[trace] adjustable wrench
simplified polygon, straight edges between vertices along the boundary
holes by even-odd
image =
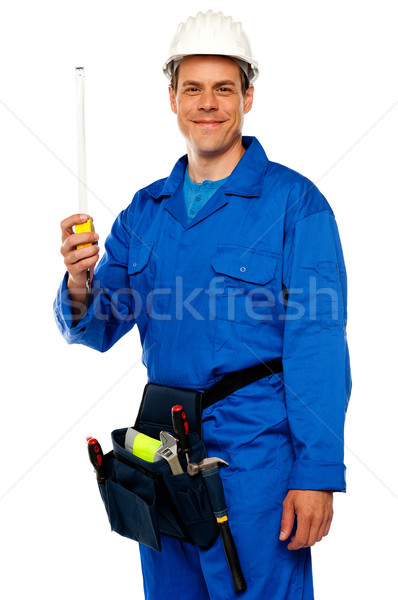
[[[157,454],[163,458],[168,462],[173,475],[183,474],[184,472],[179,461],[177,453],[177,439],[172,435],[164,431],[160,431],[160,441],[162,442],[162,446],[158,449]]]

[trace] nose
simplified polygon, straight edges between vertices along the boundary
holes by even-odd
[[[200,94],[198,108],[205,111],[214,111],[218,109],[218,104],[216,96],[212,90],[202,90],[204,91]]]

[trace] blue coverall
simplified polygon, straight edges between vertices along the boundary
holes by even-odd
[[[180,158],[168,178],[162,179],[137,192],[131,204],[118,216],[106,241],[105,252],[96,269],[89,309],[77,326],[72,327],[71,303],[64,278],[55,301],[55,314],[59,329],[68,343],[81,343],[104,352],[137,323],[143,348],[142,359],[152,383],[203,390],[227,373],[282,356],[284,374],[272,375],[243,388],[203,411],[203,435],[209,456],[218,456],[229,462],[229,467],[221,470],[231,526],[247,585],[242,600],[309,600],[313,598],[310,548],[287,551],[288,541],[278,541],[283,500],[289,489],[345,491],[345,478],[343,430],[351,383],[346,334],[346,274],[336,221],[328,202],[312,182],[293,170],[269,160],[256,137],[242,137],[246,151],[230,176],[189,223],[183,195],[183,182],[188,156]],[[146,599],[153,600],[178,597],[187,600],[227,600],[236,598],[219,537],[208,551],[162,536],[162,553],[140,545]]]

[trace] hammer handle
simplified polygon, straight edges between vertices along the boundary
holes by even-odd
[[[222,522],[218,522],[225,554],[231,574],[235,592],[241,592],[247,589],[247,587],[241,568],[235,544],[233,539],[228,520]]]
[[[208,495],[220,532],[226,558],[232,577],[235,592],[240,592],[246,590],[247,586],[242,572],[236,547],[232,535],[229,524],[226,503],[221,479],[217,464],[210,469],[201,471],[202,477],[205,484]]]

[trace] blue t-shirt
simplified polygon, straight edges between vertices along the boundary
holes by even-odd
[[[183,190],[188,218],[190,222],[199,211],[218,189],[222,185],[227,181],[228,177],[215,181],[206,180],[201,183],[194,183],[189,176],[187,166],[185,173]]]

